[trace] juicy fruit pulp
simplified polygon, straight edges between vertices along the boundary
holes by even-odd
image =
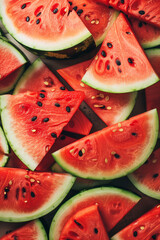
[[[54,159],[67,171],[72,173],[77,176],[84,178],[99,179],[112,179],[126,175],[130,172],[132,172],[145,162],[149,156],[152,152],[157,140],[158,134],[158,117],[157,112],[155,109],[133,117],[123,122],[110,126],[83,138],[59,150],[53,154]]]
[[[158,81],[158,77],[155,73],[142,49],[134,35],[134,34],[125,16],[121,13],[117,18],[107,35],[97,55],[89,67],[86,73],[81,81],[92,87],[99,90],[109,92],[119,93],[130,92],[142,89],[151,85]],[[123,51],[124,48],[127,51]]]
[[[68,239],[72,238],[71,239],[76,240],[78,236],[78,239],[81,240],[91,240],[96,238],[98,240],[109,240],[108,236],[103,225],[103,222],[99,213],[97,204],[90,206],[83,209],[79,211],[70,218],[65,225],[62,231],[60,238],[60,240]]]
[[[63,174],[44,172],[33,172],[26,170],[22,169],[8,168],[0,168],[0,220],[8,222],[12,221],[17,222],[21,222],[31,220],[37,218],[46,214],[54,209],[63,199],[69,191],[72,186],[74,182],[74,177],[67,174]]]
[[[98,208],[106,230],[108,232],[119,222],[121,218],[125,216],[134,206],[140,199],[139,197],[127,191],[115,188],[105,187],[97,188],[84,191],[73,197],[61,206],[61,207],[57,212],[53,219],[50,230],[50,240],[59,240],[63,228],[67,222],[74,214],[83,209],[89,206],[93,205],[98,204]]]
[[[44,2],[43,0],[39,0],[26,2],[25,0],[21,1],[17,0],[13,2],[12,0],[3,0],[1,3],[0,14],[2,18],[3,23],[14,38],[22,44],[32,49],[37,50],[44,51],[44,54],[50,56],[59,56],[57,51],[61,51],[62,57],[67,57],[67,54],[71,55],[78,52],[80,50],[85,50],[93,41],[92,36],[83,23],[74,11],[70,12],[70,6],[67,0],[59,1],[51,0],[53,1],[48,0]],[[78,49],[77,45],[80,44],[79,49]]]
[[[81,92],[62,92],[58,91],[52,92],[46,92],[42,91],[40,92],[31,92],[23,93],[16,95],[5,95],[1,97],[2,121],[3,127],[6,134],[8,140],[13,150],[16,154],[24,163],[28,168],[34,170],[38,165],[49,150],[61,132],[64,127],[69,121],[73,115],[76,111],[82,101],[84,96]]]

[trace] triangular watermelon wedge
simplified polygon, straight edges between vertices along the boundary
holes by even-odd
[[[139,44],[125,16],[121,13],[116,20],[109,31],[98,53],[93,61],[89,67],[88,70],[81,81],[94,88],[102,91],[118,93],[131,92],[138,90],[143,89],[153,84],[159,80],[158,76],[157,76],[149,62],[143,50]]]
[[[65,92],[59,91],[51,92],[44,92],[29,92],[23,93],[16,95],[7,95],[1,96],[1,108],[2,112],[1,114],[3,127],[6,134],[8,140],[13,150],[16,154],[24,163],[29,169],[34,170],[38,166],[42,159],[44,157],[60,134],[62,130],[67,124],[73,115],[76,111],[83,99],[85,95],[81,92]]]
[[[77,238],[80,240],[90,240],[94,239],[99,240],[109,240],[109,238],[106,231],[98,209],[98,204],[95,204],[80,210],[76,213],[68,220],[63,229],[60,238],[60,240],[69,239],[76,240]]]

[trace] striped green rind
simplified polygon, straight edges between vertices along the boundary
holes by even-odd
[[[130,192],[120,189],[112,187],[101,187],[99,188],[91,189],[80,193],[70,199],[61,206],[54,217],[51,224],[49,234],[49,240],[59,240],[60,235],[63,227],[62,223],[65,219],[65,223],[68,219],[68,215],[71,214],[74,209],[78,203],[82,202],[82,203],[90,197],[100,196],[99,197],[106,195],[115,194],[118,200],[118,195],[122,197],[123,196],[127,199],[128,199],[136,203],[140,200],[140,197]],[[106,210],[108,207],[106,203],[106,205]]]

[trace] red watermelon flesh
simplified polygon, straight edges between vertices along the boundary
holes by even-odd
[[[37,59],[28,69],[23,75],[17,85],[14,91],[14,94],[21,93],[28,91],[37,91],[44,90],[48,91],[48,90],[52,91],[59,90],[63,91],[67,91],[67,90],[54,74],[50,71],[46,65],[39,59]],[[83,135],[88,135],[92,127],[92,124],[84,114],[79,110],[78,109],[70,121],[64,129],[65,130],[71,132],[72,132]],[[81,119],[81,121],[78,120]]]
[[[145,49],[157,46],[160,44],[160,29],[157,27],[149,24],[145,22],[143,22],[134,18],[130,18],[131,25],[135,34],[135,35],[137,38],[142,47]]]
[[[113,24],[104,41],[97,55],[89,67],[85,75],[83,76],[82,81],[93,88],[108,92],[120,93],[131,92],[138,90],[143,89],[153,84],[158,81],[158,77],[155,73],[146,56],[143,50],[139,44],[131,28],[129,23],[124,15],[121,12]]]
[[[134,106],[136,95],[136,93],[132,93],[116,94],[103,92],[90,87],[87,85],[81,82],[82,76],[86,73],[87,69],[92,61],[92,59],[61,69],[57,70],[59,74],[63,77],[72,88],[78,91],[83,91],[85,94],[85,101],[94,112],[109,126],[113,124],[123,120],[126,119],[132,110]]]
[[[109,240],[109,239],[104,226],[103,227],[103,222],[101,218],[100,214],[98,210],[98,204],[95,204],[76,212],[67,222],[63,228],[60,238],[60,240],[72,239],[73,240],[79,239],[80,240],[95,240],[93,239],[100,240]]]
[[[84,97],[83,92],[66,92],[60,91],[50,92],[44,92],[29,92],[23,93],[16,95],[5,95],[1,97],[2,119],[2,123],[9,142],[13,150],[16,154],[23,162],[29,168],[33,170],[37,167],[43,158],[49,150],[61,132],[64,127],[69,121],[78,108]]]
[[[19,228],[18,229],[11,232],[0,238],[0,240],[46,240],[47,238],[47,234],[46,234],[44,229],[43,226],[39,220],[36,220],[32,221]]]
[[[68,2],[70,3],[70,9],[72,10],[74,9],[77,13],[80,18],[91,33],[96,43],[96,45],[99,45],[104,39],[107,32],[112,24],[116,18],[118,14],[117,13],[114,9],[111,9],[106,6],[102,4],[97,3],[96,1],[88,0],[72,0]]]
[[[145,163],[145,164],[141,166],[141,167],[131,174],[130,173],[129,178],[134,185],[141,191],[145,194],[151,196],[149,197],[160,199],[160,173],[159,175],[160,169],[160,148],[155,151],[154,151],[150,157]]]
[[[154,208],[136,220],[111,238],[111,240],[136,240],[141,240],[158,239],[153,237],[155,233],[154,230],[159,224],[160,227],[160,205],[159,205]]]
[[[53,156],[60,166],[65,170],[77,176],[84,178],[97,179],[107,179],[106,180],[124,176],[131,172],[132,172],[145,162],[152,152],[155,145],[157,141],[158,133],[158,115],[156,109],[149,111],[133,117],[128,120],[118,123],[94,133],[79,140],[53,153]]]

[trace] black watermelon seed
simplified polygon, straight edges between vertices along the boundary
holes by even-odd
[[[121,64],[120,60],[118,59],[117,58],[116,63],[119,67]]]
[[[80,150],[78,154],[80,157],[83,156],[82,150]]]
[[[41,90],[41,92],[47,92],[45,90]]]
[[[130,35],[132,33],[130,32],[126,32],[126,34]]]
[[[79,226],[82,230],[83,226],[80,224],[82,223],[80,223],[76,220],[73,221],[77,224],[75,225]]]
[[[132,58],[128,58],[128,62],[131,64],[133,64],[134,60]]]
[[[133,234],[134,237],[137,237],[138,234],[137,231],[134,231]]]
[[[119,68],[118,67],[118,72],[121,73],[123,71]]]
[[[40,23],[40,19],[37,19],[36,22],[36,24],[39,24]]]
[[[81,15],[83,12],[82,8],[81,10],[80,8],[77,12],[78,15]]]
[[[160,175],[157,173],[153,175],[153,178],[156,178]]]
[[[141,10],[139,12],[140,15],[144,15],[145,13],[145,11]]]
[[[130,133],[134,136],[137,136],[137,133],[134,132]]]
[[[6,234],[13,232],[11,231],[13,230],[10,230],[6,231]]]
[[[57,138],[57,134],[55,133],[51,133],[51,135],[53,138]]]
[[[22,9],[26,8],[26,4],[24,4],[21,6],[21,10]]]
[[[59,103],[55,103],[56,108],[57,107],[60,107],[60,104]]]
[[[30,17],[28,15],[26,18],[26,22],[29,22],[30,21]]]
[[[59,90],[65,90],[65,87],[63,86],[59,88],[61,89]]]
[[[4,194],[4,199],[7,199],[8,198],[7,194]]]
[[[31,192],[31,197],[35,198],[33,197],[35,197],[35,193],[33,192]]]
[[[107,43],[108,48],[112,48],[113,46],[111,43]]]
[[[22,192],[26,192],[26,188],[24,186],[22,189]]]
[[[118,159],[119,157],[120,159],[120,155],[116,153],[115,152],[114,157]]]
[[[124,0],[119,1],[123,4],[124,4]]]
[[[43,122],[48,122],[49,120],[49,118],[45,118],[44,117]]]
[[[62,135],[60,139],[63,140],[67,139],[66,138],[66,136]]]
[[[105,105],[100,106],[101,109],[105,109],[106,108]]]
[[[33,116],[31,119],[31,121],[35,121],[37,118],[37,116]]]
[[[67,106],[66,109],[67,112],[70,112],[71,110],[69,106]]]
[[[101,54],[103,57],[106,57],[106,52],[104,51],[102,51]]]
[[[9,192],[9,188],[7,187],[5,187],[5,192]]]
[[[87,6],[85,5],[87,4],[83,4],[83,7]]]
[[[77,6],[73,7],[74,10],[76,11],[77,10]]]
[[[41,12],[40,12],[35,16],[38,17],[41,15]]]
[[[42,93],[41,93],[38,95],[42,98],[45,98],[45,95]]]
[[[94,233],[97,234],[98,234],[98,229],[96,228],[94,228]]]
[[[55,14],[58,12],[58,8],[55,8],[53,11],[54,15]]]
[[[110,65],[108,63],[107,68],[107,70],[110,70]]]
[[[141,28],[143,25],[143,23],[141,22],[139,22],[138,26]]]
[[[73,2],[69,1],[69,4],[72,5],[72,3]]]
[[[38,101],[37,104],[39,107],[42,107],[43,103],[42,105],[42,102]]]
[[[152,236],[152,239],[156,239],[157,238],[156,234]]]

